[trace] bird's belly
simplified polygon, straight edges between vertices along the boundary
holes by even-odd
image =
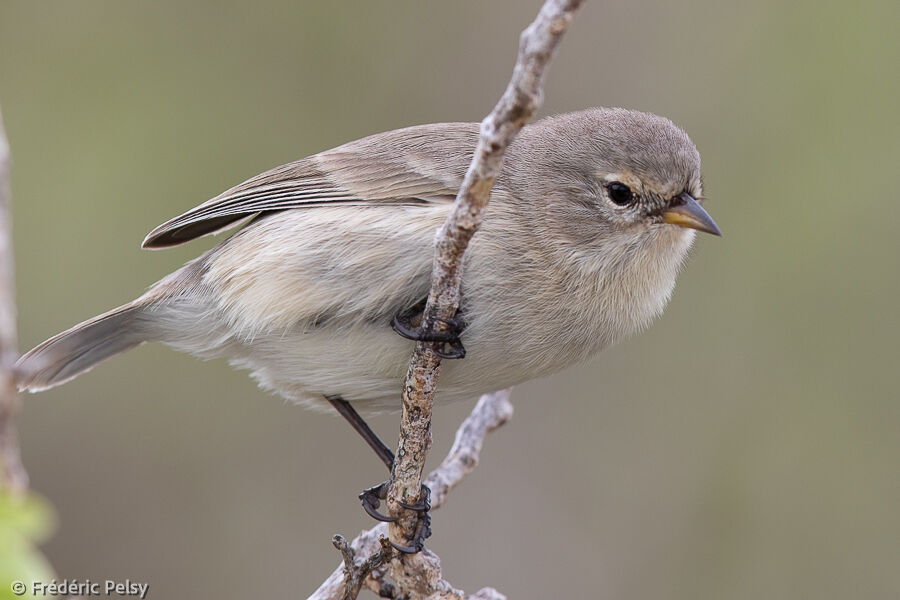
[[[367,412],[399,409],[402,386],[414,344],[396,334],[385,318],[383,323],[364,320],[334,318],[319,325],[306,325],[282,330],[258,332],[247,338],[240,327],[230,327],[206,307],[181,305],[179,310],[170,304],[168,333],[162,341],[179,349],[206,358],[228,358],[233,365],[249,370],[263,388],[274,392],[291,401],[311,407],[328,407],[325,395],[339,395]],[[519,304],[489,301],[476,295],[469,303],[469,324],[461,336],[468,353],[463,360],[443,360],[435,401],[444,402],[467,399],[559,371],[584,359],[618,339],[622,333],[611,326],[603,314],[566,310],[558,304],[535,301]]]
[[[346,329],[324,327],[302,332],[292,332],[280,335],[264,335],[243,343],[241,353],[230,352],[231,364],[248,369],[261,386],[295,402],[314,408],[326,406],[325,395],[339,395],[366,412],[398,410],[404,379],[413,348],[413,343],[399,336],[388,327],[369,323],[355,325]],[[463,340],[468,352],[464,360],[443,360],[436,398],[437,403],[462,400],[519,383],[541,374],[534,371],[533,366],[515,359],[516,353],[498,353],[499,346],[494,340],[464,335]]]

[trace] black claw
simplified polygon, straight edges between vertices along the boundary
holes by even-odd
[[[420,552],[424,549],[424,542],[426,538],[430,537],[432,532],[430,527],[431,521],[430,513],[425,510],[419,512],[416,528],[408,546],[401,545],[391,542],[391,545],[397,550],[403,553],[410,554],[414,554]],[[427,490],[425,486],[422,487]]]
[[[422,548],[418,548],[410,546],[405,546],[397,544],[389,540],[390,545],[395,549],[400,552],[406,554],[415,554],[421,551]]]
[[[401,501],[397,502],[404,508],[418,512],[426,513],[431,509],[430,498],[430,488],[423,484],[421,488],[419,500],[414,504],[407,504]]]
[[[392,543],[390,544],[401,553],[414,554],[423,550],[425,539],[431,536],[431,517],[429,511],[431,507],[430,500],[430,489],[422,484],[419,500],[413,504],[399,502],[402,507],[418,512],[415,530],[408,546]],[[363,491],[359,496],[364,510],[372,517],[377,520],[387,522],[395,522],[397,518],[385,516],[377,510],[382,501],[386,500],[388,481]]]
[[[446,331],[424,331],[420,325],[413,325],[414,320],[418,318],[420,322],[424,306],[417,306],[407,311],[396,315],[393,319],[391,325],[395,332],[407,339],[416,341],[433,342],[442,346],[436,346],[434,350],[442,359],[460,359],[465,357],[466,351],[460,339],[461,334],[465,328],[466,324],[459,314],[449,319],[438,320],[445,326]],[[445,350],[444,345],[450,348]]]
[[[450,343],[454,341],[458,341],[460,331],[453,330],[453,326],[446,331],[438,331],[426,332],[420,326],[412,324],[413,318],[417,315],[410,315],[407,313],[402,313],[395,316],[392,321],[392,327],[396,333],[407,339],[417,341],[440,342]]]
[[[360,493],[359,498],[364,509],[373,519],[384,522],[394,522],[398,519],[394,517],[390,517],[381,513],[377,510],[382,502],[386,498],[387,488],[387,482],[369,488]]]
[[[393,517],[390,517],[379,512],[363,501],[362,506],[369,516],[378,521],[391,523],[396,521],[397,519]]]
[[[461,359],[466,357],[466,350],[462,343],[457,338],[457,340],[449,342],[449,350],[444,350],[443,348],[439,347],[434,348],[434,352],[443,359]]]
[[[399,503],[406,509],[412,510],[418,513],[417,518],[416,527],[409,546],[402,546],[391,542],[392,546],[399,551],[408,554],[414,554],[423,550],[425,539],[431,536],[431,517],[429,511],[431,507],[430,500],[430,489],[423,484],[421,488],[418,501],[414,504]]]

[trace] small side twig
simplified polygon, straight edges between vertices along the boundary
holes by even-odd
[[[11,199],[9,180],[10,166],[10,150],[0,113],[0,488],[16,493],[22,493],[28,488],[28,476],[21,462],[18,438],[13,419],[20,406],[13,370],[17,357],[16,310],[14,284],[14,270],[10,203]]]
[[[511,391],[507,389],[482,396],[471,413],[463,422],[457,430],[453,444],[447,455],[438,467],[427,476],[425,483],[431,490],[431,500],[432,508],[438,508],[443,505],[450,491],[478,466],[485,436],[504,424],[512,418],[513,406],[509,399]]]
[[[394,554],[394,550],[386,536],[381,535],[378,541],[381,548],[359,563],[356,562],[354,550],[344,537],[336,534],[332,539],[332,543],[342,554],[344,566],[344,585],[343,600],[355,600],[359,593],[365,581],[373,571],[390,560]]]

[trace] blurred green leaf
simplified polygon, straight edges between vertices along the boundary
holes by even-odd
[[[13,582],[24,582],[27,587],[26,593],[30,593],[31,581],[48,581],[55,576],[52,567],[35,545],[47,539],[56,527],[56,516],[52,507],[44,498],[32,493],[21,495],[0,491],[0,600],[19,598],[23,594],[15,594],[12,588]]]

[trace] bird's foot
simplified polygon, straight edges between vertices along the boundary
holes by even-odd
[[[466,327],[466,323],[458,314],[449,319],[439,319],[437,323],[444,324],[444,331],[426,331],[421,326],[421,320],[424,307],[420,304],[407,311],[397,314],[393,319],[391,324],[394,331],[403,337],[415,341],[436,342],[434,352],[443,359],[461,359],[465,357],[466,350],[461,341],[460,336]]]
[[[373,519],[384,522],[393,522],[397,520],[395,517],[390,517],[379,512],[378,510],[382,501],[386,500],[388,485],[389,482],[384,482],[380,484],[366,489],[358,496],[363,508]]]
[[[430,498],[430,490],[427,486],[422,485],[418,501],[414,504],[399,503],[402,507],[417,512],[417,520],[415,530],[409,545],[401,545],[390,542],[395,549],[403,553],[412,554],[420,552],[424,547],[424,541],[431,535]],[[398,518],[385,515],[378,511],[382,501],[386,500],[389,482],[385,482],[365,490],[359,495],[363,508],[371,517],[377,520],[387,522],[396,522]]]

